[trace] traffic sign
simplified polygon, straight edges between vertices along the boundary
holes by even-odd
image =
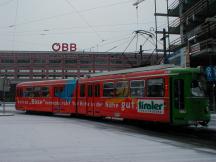
[[[216,66],[207,66],[205,69],[205,73],[208,81],[216,81]]]

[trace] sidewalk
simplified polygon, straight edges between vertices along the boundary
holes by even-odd
[[[211,120],[216,121],[216,113],[212,113],[211,116]]]

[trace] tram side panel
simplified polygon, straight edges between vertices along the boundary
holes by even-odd
[[[48,112],[52,112],[52,98],[51,93],[52,95],[52,91],[51,87],[46,86],[32,85],[33,86],[28,85],[27,86],[23,86],[17,87],[16,102],[16,108],[17,110],[30,111],[35,111]]]
[[[54,113],[71,113],[71,114],[76,112],[76,91],[77,85],[76,80],[66,80],[64,83],[55,85],[52,85],[53,93],[52,97],[53,99],[52,104],[52,108]]]
[[[178,125],[185,125],[200,124],[205,125],[209,122],[210,118],[210,112],[208,109],[208,100],[206,96],[205,97],[204,86],[205,88],[204,83],[205,82],[201,76],[200,72],[196,71],[188,71],[190,72],[177,75],[173,75],[170,81],[171,89],[171,96],[173,99],[171,103],[172,109],[172,120],[173,124]],[[172,72],[175,73],[175,71]]]
[[[116,76],[118,77],[109,80],[109,78],[104,80],[100,82],[100,97],[94,95],[94,101],[88,99],[82,100],[84,99],[79,99],[78,103],[79,102],[82,102],[83,106],[78,108],[80,113],[82,109],[83,110],[87,110],[82,114],[89,114],[87,111],[94,106],[94,112],[91,116],[117,117],[128,119],[140,120],[160,122],[164,122],[166,123],[170,122],[169,90],[169,86],[168,77],[146,78],[141,78],[139,77],[131,79],[124,77],[124,79],[121,79],[121,76]],[[86,94],[88,95],[88,89],[85,90]],[[97,91],[96,87],[93,91]]]
[[[33,111],[47,112],[60,113],[75,113],[76,111],[76,80],[60,80],[58,81],[48,81],[38,82],[24,83],[20,85],[17,86],[16,103],[16,110]]]

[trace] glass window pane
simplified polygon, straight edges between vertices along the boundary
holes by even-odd
[[[80,97],[85,97],[85,85],[83,83],[80,87]]]
[[[116,85],[116,93],[115,91],[116,97],[128,97],[129,90],[128,86],[128,82],[126,81],[119,81],[121,82],[117,82]]]
[[[136,81],[131,81],[131,97],[144,97],[144,80],[138,80]]]
[[[113,97],[114,95],[114,83],[110,82],[106,83],[104,83],[103,88],[104,86],[103,92],[103,96],[106,97]]]
[[[92,85],[88,85],[88,97],[92,97],[93,95],[92,96],[93,92],[92,94],[93,86]]]
[[[147,82],[147,96],[150,97],[163,97],[164,95],[164,80],[161,78],[157,79],[149,79]]]

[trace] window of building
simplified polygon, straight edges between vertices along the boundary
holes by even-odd
[[[47,61],[40,59],[35,59],[34,58],[33,63],[38,64],[45,63]]]
[[[61,60],[49,60],[49,63],[52,64],[56,64],[61,63]]]
[[[18,75],[17,77],[20,79],[28,79],[31,78],[27,75]]]
[[[164,80],[163,78],[160,78],[156,79],[151,79],[147,80],[147,97],[163,97],[164,95]]]
[[[144,80],[132,80],[130,83],[130,87],[131,97],[144,97],[144,90],[145,84]]]
[[[82,84],[80,86],[80,97],[85,97],[85,86],[86,85]]]
[[[80,60],[80,63],[83,64],[90,64],[91,62],[90,63],[89,58],[86,58],[86,60]]]
[[[8,69],[7,72],[15,72],[15,70],[13,69]]]
[[[65,70],[65,72],[77,72],[77,70]]]
[[[19,72],[30,72],[30,70],[22,69],[24,70],[19,70]]]
[[[42,72],[42,70],[33,70],[33,72]]]
[[[30,63],[30,59],[19,59],[18,58],[17,63]]]
[[[105,58],[104,60],[95,60],[95,64],[98,64],[100,65],[103,64],[101,65],[108,64],[108,62]]]
[[[112,82],[106,82],[108,83],[104,83],[103,88],[103,96],[106,97],[113,97],[114,95],[114,83]]]
[[[76,64],[77,62],[77,60],[65,60],[65,64]]]
[[[116,89],[116,92],[115,93],[116,97],[128,97],[129,89],[128,85],[128,81],[120,81],[115,84],[116,86],[115,85]]]
[[[4,63],[14,63],[14,60],[12,59],[2,59],[1,62]]]

